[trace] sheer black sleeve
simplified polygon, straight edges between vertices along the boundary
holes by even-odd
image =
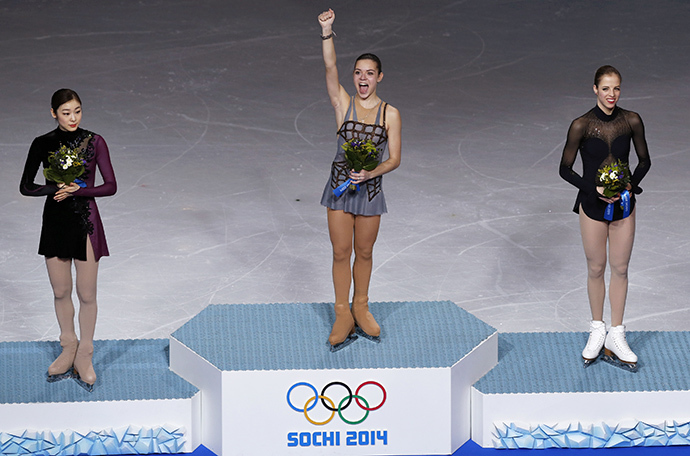
[[[573,166],[576,159],[580,144],[586,128],[586,121],[579,117],[572,122],[568,132],[566,142],[560,164],[559,175],[566,181],[588,194],[597,191],[594,182],[587,182],[578,174],[573,170]]]
[[[632,139],[636,154],[638,159],[638,163],[631,177],[631,183],[634,193],[638,194],[642,192],[639,184],[645,176],[651,166],[651,160],[649,154],[645,136],[644,125],[639,115],[634,112],[628,112],[627,119],[632,131]]]
[[[21,194],[27,196],[42,196],[55,194],[58,189],[57,184],[50,184],[40,185],[35,183],[35,179],[43,160],[43,149],[39,143],[39,138],[37,138],[31,144],[20,183],[19,189]]]

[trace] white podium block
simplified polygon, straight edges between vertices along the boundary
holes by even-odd
[[[583,368],[580,353],[587,340],[586,333],[505,333],[499,335],[499,364],[472,387],[472,440],[484,447],[509,448],[600,448],[644,446],[689,445],[690,441],[690,359],[687,348],[690,343],[690,332],[628,332],[627,340],[639,358],[637,373],[628,372],[599,360],[588,368]]]
[[[369,306],[382,327],[381,342],[375,343],[363,337],[339,351],[331,354],[327,341],[333,319],[332,304],[210,305],[171,336],[171,369],[202,390],[202,444],[222,456],[254,454],[395,454],[451,454],[470,438],[470,386],[495,365],[497,358],[497,334],[495,330],[450,302],[395,303],[373,303]]]
[[[90,455],[175,453],[192,452],[198,445],[200,394],[196,388],[170,371],[168,365],[168,340],[95,340],[94,366],[98,376],[93,392],[87,392],[70,378],[53,383],[46,382],[46,369],[60,352],[59,342],[9,342],[0,344],[0,358],[2,365],[0,396],[0,439],[3,455],[18,454],[86,454]]]

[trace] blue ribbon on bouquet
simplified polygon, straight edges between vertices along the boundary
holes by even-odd
[[[620,195],[620,203],[623,210],[623,218],[627,218],[630,214],[630,194],[628,190],[624,190]],[[609,221],[613,221],[613,215],[614,209],[613,205],[617,203],[609,203],[606,208],[604,216],[605,220]]]
[[[74,182],[82,188],[83,188],[87,187],[87,184],[83,181],[79,179],[75,179]]]
[[[345,182],[334,189],[333,188],[333,193],[336,197],[340,197],[348,188],[350,184],[351,185],[352,181],[349,177]],[[355,184],[357,192],[359,189],[359,185]]]

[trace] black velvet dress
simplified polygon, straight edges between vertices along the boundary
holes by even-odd
[[[94,252],[96,261],[109,254],[103,226],[94,197],[114,195],[117,187],[107,145],[101,136],[80,128],[73,132],[67,132],[58,128],[48,133],[34,139],[30,148],[20,184],[20,192],[27,196],[46,196],[43,214],[43,221],[38,253],[47,257],[71,258],[86,261],[86,240],[89,235]],[[87,185],[60,203],[52,198],[58,189],[57,183],[46,180],[45,184],[35,184],[35,180],[41,165],[45,168],[49,166],[48,157],[50,152],[56,152],[62,145],[79,150],[79,156],[85,160],[85,171],[79,178]],[[97,168],[100,172],[104,182],[100,185],[95,186]]]

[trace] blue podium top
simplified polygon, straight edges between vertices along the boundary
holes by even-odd
[[[655,331],[631,331],[626,334],[629,345],[638,356],[638,373],[632,373],[599,360],[588,368],[583,368],[581,352],[587,341],[588,333],[576,332],[532,333],[500,333],[498,365],[473,385],[476,389],[485,394],[565,393],[667,391],[690,391],[690,332],[680,331],[671,332]]]
[[[169,341],[165,339],[133,339],[131,340],[95,340],[94,345],[94,367],[98,376],[93,392],[89,393],[69,379],[53,383],[46,382],[46,372],[48,367],[61,352],[59,342],[10,342],[0,343],[0,404],[67,402],[88,402],[138,400],[183,399],[193,397],[199,390],[169,370]]]
[[[370,308],[381,327],[381,343],[375,343],[361,337],[353,343],[332,354],[327,341],[334,319],[333,305],[328,303],[256,304],[210,305],[172,334],[174,338],[223,371],[404,368],[439,368],[452,366],[497,330],[449,301],[426,302],[370,302]]]

